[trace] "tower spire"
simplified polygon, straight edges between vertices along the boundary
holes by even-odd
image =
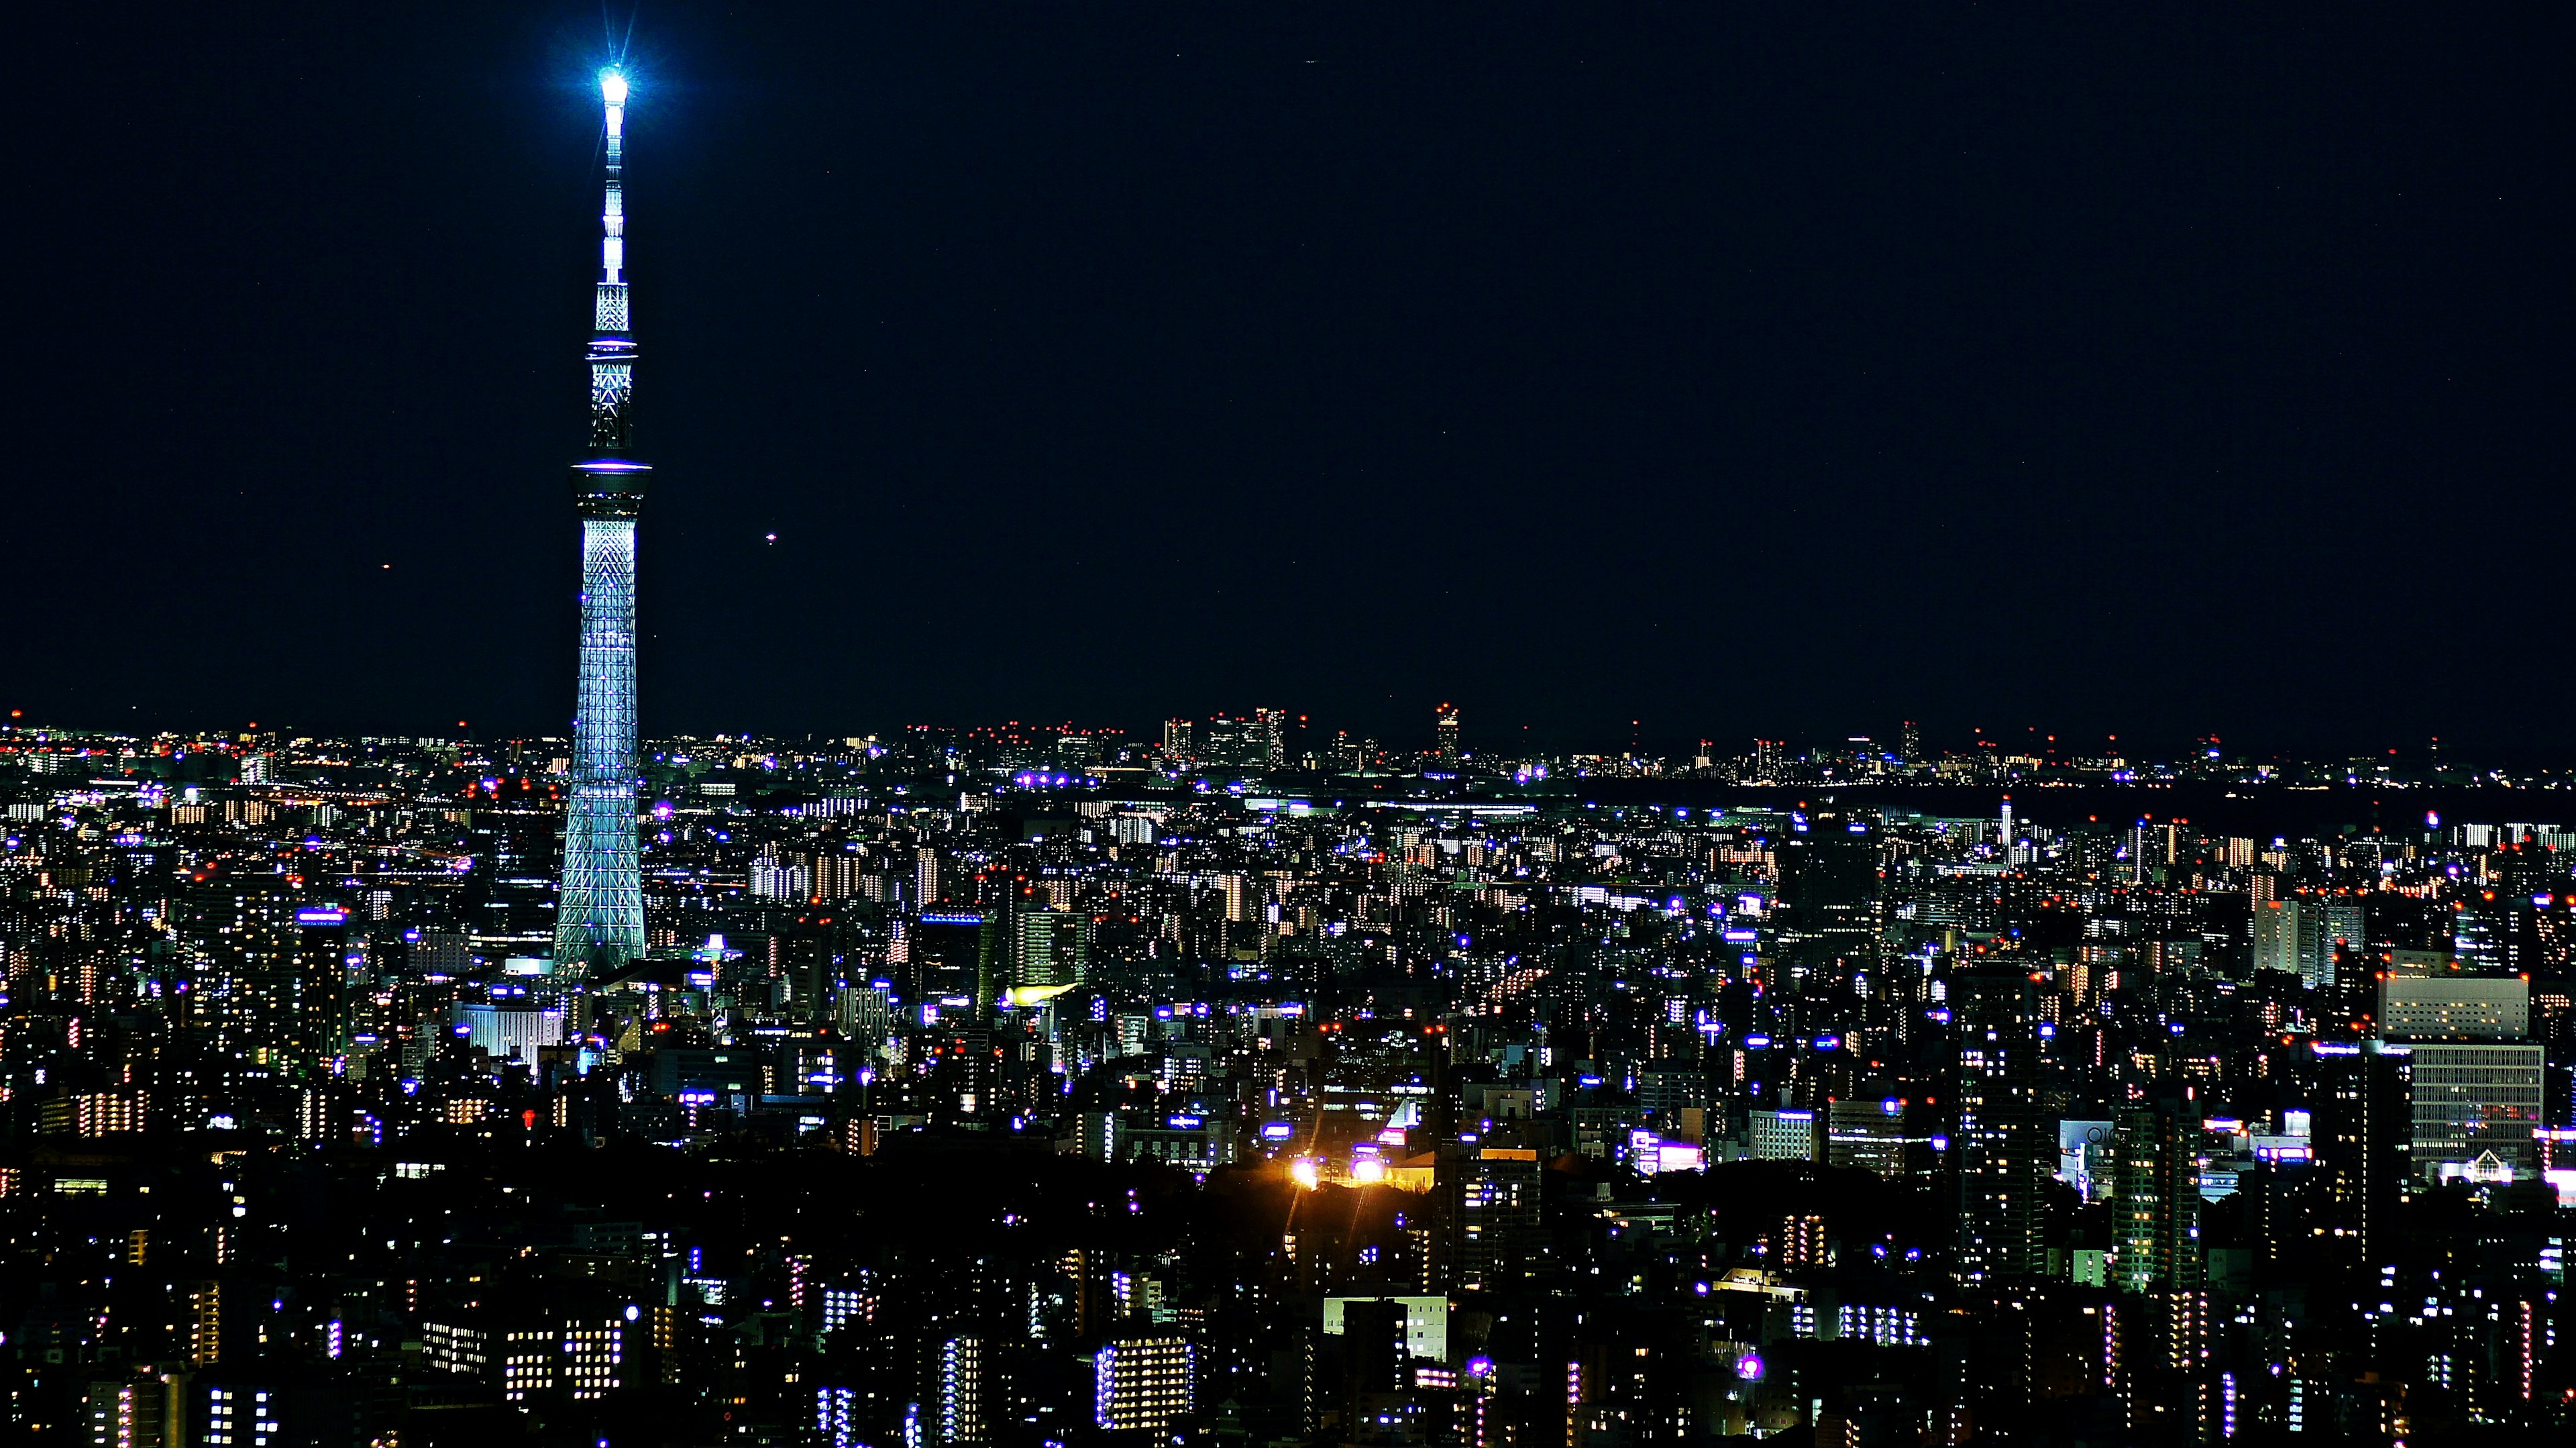
[[[629,294],[624,269],[624,209],[622,179],[623,122],[628,86],[621,72],[613,68],[600,73],[604,105],[603,198],[600,276],[595,288],[593,337],[587,350],[592,379],[590,450],[594,458],[616,458],[628,448],[635,345],[629,332]]]
[[[623,123],[629,84],[614,66],[599,74],[605,120],[601,269],[594,296],[593,331],[586,351],[590,377],[589,433],[584,457],[572,465],[572,483],[584,534],[579,679],[573,762],[553,955],[556,971],[593,982],[611,977],[645,954],[636,799],[635,533],[648,467],[631,457],[631,413],[636,354],[624,254]]]

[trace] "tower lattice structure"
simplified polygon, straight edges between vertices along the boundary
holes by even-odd
[[[637,808],[636,525],[649,468],[631,457],[630,428],[636,353],[625,267],[622,162],[626,80],[613,68],[600,76],[605,110],[602,261],[587,357],[590,375],[590,427],[585,455],[570,471],[583,534],[579,672],[574,754],[553,955],[556,971],[594,980],[614,974],[645,954]]]

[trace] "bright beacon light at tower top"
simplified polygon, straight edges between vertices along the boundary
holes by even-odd
[[[626,80],[620,71],[614,68],[600,71],[599,82],[605,103],[612,107],[622,107],[626,101],[628,89]]]

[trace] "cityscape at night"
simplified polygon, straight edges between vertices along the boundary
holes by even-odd
[[[678,5],[629,17],[469,4],[445,19],[182,15],[138,38],[58,15],[29,182],[46,296],[30,298],[0,719],[0,1437],[89,1448],[1529,1448],[2558,1444],[2576,1440],[2576,748],[2566,730],[2565,123],[2520,99],[2562,84],[2570,21],[2231,18],[2218,52],[2119,16],[1320,10],[1295,17],[977,7],[869,14]],[[167,394],[91,365],[98,335],[168,351]]]
[[[2175,1441],[2560,1426],[2571,1385],[2556,1333],[2576,1156],[2568,1065],[2576,942],[2576,781],[2469,778],[2434,750],[2323,764],[2254,763],[2213,746],[2172,762],[1889,737],[1648,757],[1486,755],[1463,711],[1442,706],[1403,749],[1266,708],[1166,723],[1157,739],[1067,727],[905,728],[849,739],[655,739],[638,758],[643,954],[568,970],[558,947],[562,821],[581,780],[574,739],[119,737],[17,725],[5,740],[8,1329],[14,1413],[114,1441],[205,1441],[434,1442],[468,1430],[556,1441],[1077,1444],[1143,1431],[1174,1442],[1585,1443],[1813,1432],[1842,1441]]]

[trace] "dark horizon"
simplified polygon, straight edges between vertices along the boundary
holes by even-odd
[[[1891,734],[1911,714],[1939,741],[1981,726],[2333,756],[2444,741],[2474,759],[2563,763],[2562,448],[2565,14],[2229,15],[2223,31],[2105,13],[1903,15],[1871,27],[1812,12],[1395,13],[1348,7],[1254,16],[950,7],[909,16],[654,6],[635,31],[630,190],[641,365],[639,436],[658,478],[641,527],[644,732],[845,733],[928,719],[1121,723],[1274,704],[1398,744],[1454,698],[1478,743],[1523,726],[1558,748]],[[571,705],[575,535],[561,470],[578,452],[600,18],[582,8],[478,6],[420,15],[21,17],[20,276],[18,615],[0,662],[27,720],[145,732],[288,720],[317,733],[561,734]]]

